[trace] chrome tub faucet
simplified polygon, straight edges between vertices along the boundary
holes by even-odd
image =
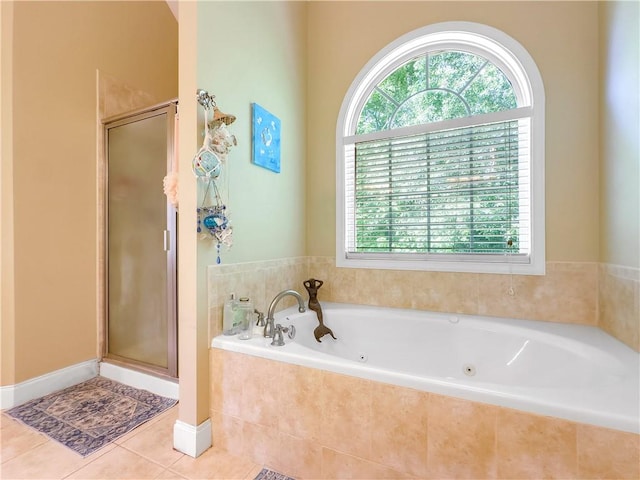
[[[264,337],[268,338],[272,338],[274,335],[275,326],[274,328],[274,312],[278,302],[284,297],[288,295],[295,297],[298,302],[299,307],[298,309],[300,313],[307,311],[302,296],[295,290],[290,289],[282,291],[276,295],[269,305],[267,314],[266,323],[264,330]]]

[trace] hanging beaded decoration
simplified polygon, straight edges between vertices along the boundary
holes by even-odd
[[[199,90],[198,99],[204,108],[204,121],[205,135],[203,144],[192,160],[192,168],[195,175],[200,178],[211,179],[218,178],[222,170],[222,162],[212,147],[212,136],[209,128],[208,113],[215,103],[212,97],[207,94],[206,100],[202,100],[202,95]]]
[[[207,184],[201,204],[197,209],[197,232],[201,234],[201,238],[208,238],[216,242],[217,254],[216,264],[221,264],[220,250],[222,245],[231,248],[233,239],[233,230],[228,217],[228,211],[216,182],[222,173],[229,147],[236,144],[234,136],[227,133],[225,125],[236,119],[229,114],[222,122],[216,122],[216,115],[220,113],[212,96],[203,90],[198,90],[197,99],[204,109],[205,137],[201,148],[194,157],[192,164],[192,169],[198,180]],[[230,142],[223,150],[218,130],[223,127],[225,136]],[[212,108],[214,112],[213,132],[209,127],[208,113]]]
[[[221,246],[232,247],[233,231],[227,215],[227,207],[222,201],[220,194],[214,180],[209,178],[201,206],[197,207],[197,232],[200,233],[202,238],[211,238],[216,242],[217,254],[216,264],[221,264],[221,259],[220,252]],[[215,202],[207,205],[207,200],[210,195],[212,189]]]

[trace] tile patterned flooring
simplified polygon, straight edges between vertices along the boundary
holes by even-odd
[[[261,470],[263,466],[212,448],[196,459],[173,450],[173,428],[178,412],[177,405],[86,458],[82,457],[40,433],[20,423],[3,413],[0,422],[0,476],[3,480],[16,479],[133,479],[137,480],[148,479],[253,479]]]

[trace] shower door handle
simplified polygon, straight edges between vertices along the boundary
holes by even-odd
[[[164,230],[163,234],[164,250],[165,251],[170,251],[170,231],[168,230]]]

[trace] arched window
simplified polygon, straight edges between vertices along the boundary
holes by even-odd
[[[511,37],[488,26],[464,22],[447,22],[426,27],[405,35],[382,50],[360,72],[346,95],[338,118],[337,139],[337,266],[475,272],[544,274],[544,89],[537,67],[525,49]]]

